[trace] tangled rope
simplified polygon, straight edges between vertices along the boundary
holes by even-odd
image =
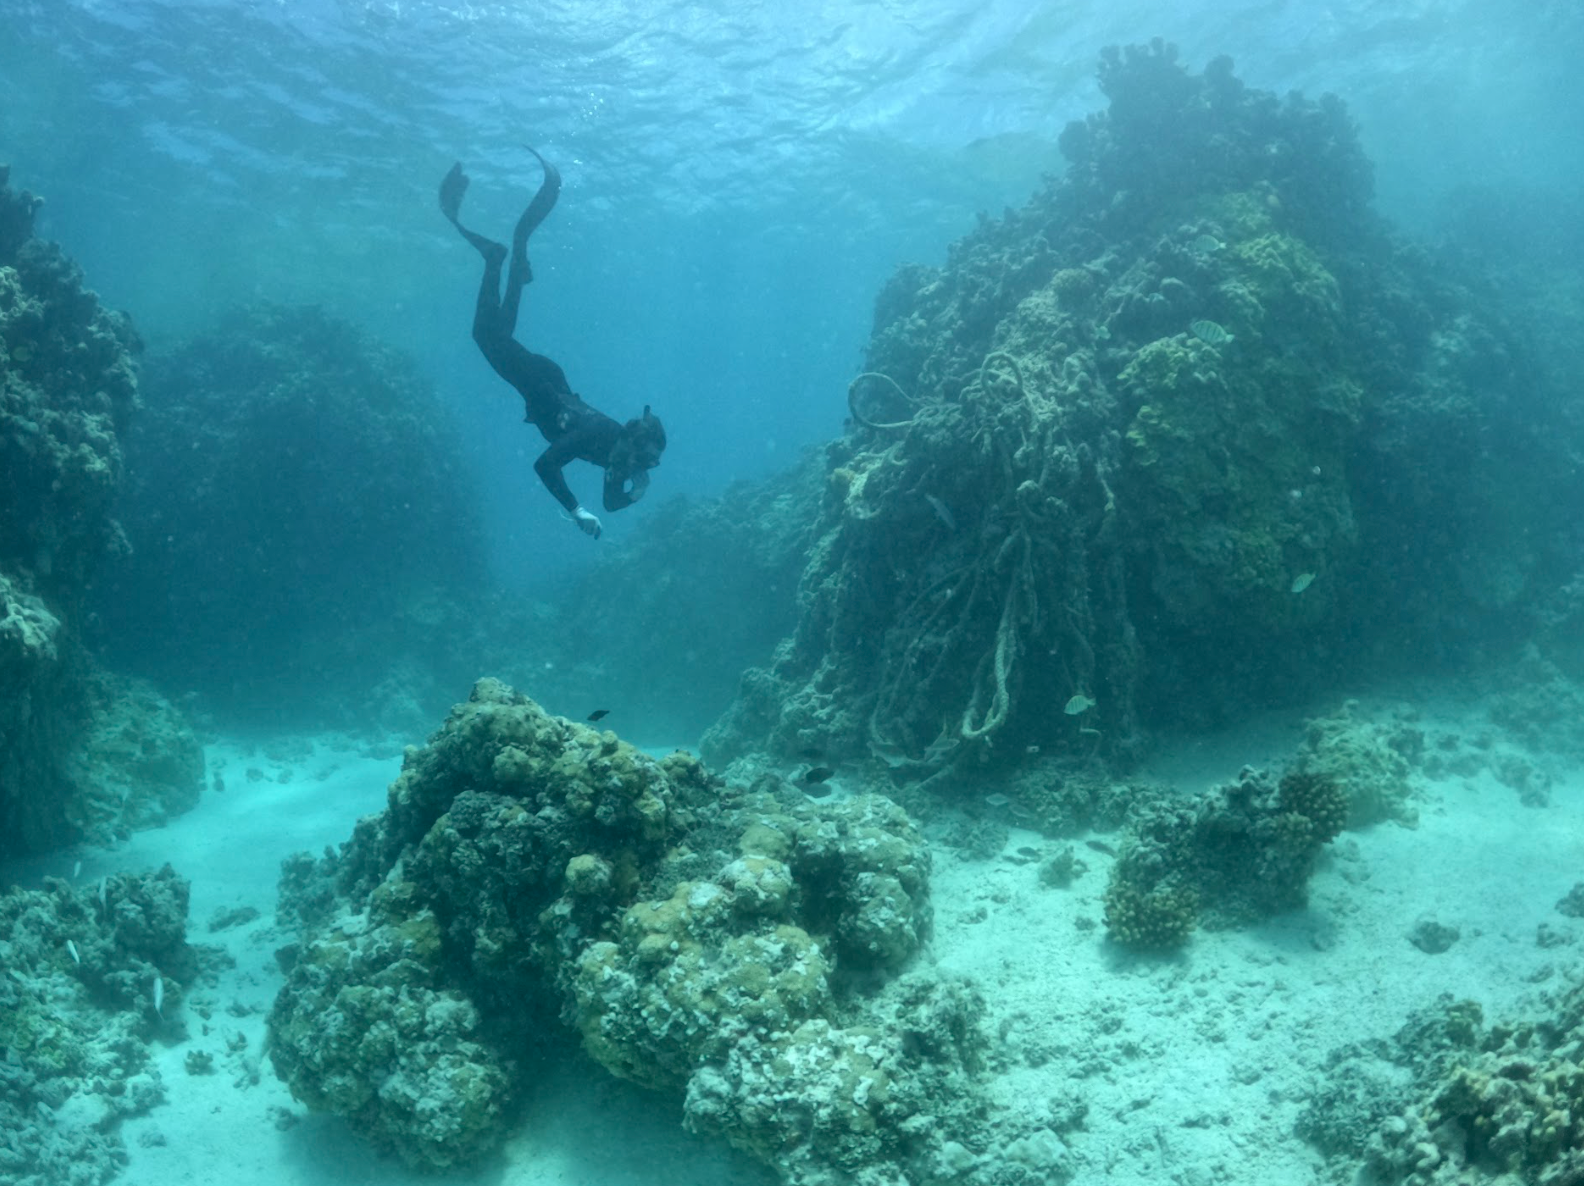
[[[1057,401],[1031,387],[1017,358],[1002,350],[988,354],[962,393],[951,427],[956,441],[909,438],[914,456],[896,467],[890,497],[893,503],[910,492],[899,487],[904,476],[915,475],[914,492],[947,475],[962,497],[977,504],[977,523],[947,532],[920,572],[917,589],[888,629],[867,733],[876,752],[920,752],[954,760],[974,743],[989,744],[1013,719],[1031,648],[1040,646],[1047,680],[1077,692],[1092,685],[1093,651],[1085,636],[1088,612],[1082,535],[1063,495],[1078,478],[1076,462],[1061,467],[1056,458],[1065,450]],[[966,466],[955,457],[965,442],[979,456]],[[900,428],[921,422],[917,414],[908,421],[870,427]]]
[[[849,384],[847,395],[849,411],[854,422],[866,428],[879,431],[892,431],[904,429],[911,426],[915,421],[914,415],[896,422],[877,422],[869,420],[857,407],[856,392],[860,384],[866,380],[880,380],[888,384],[904,402],[910,406],[917,407],[917,402],[907,395],[892,377],[880,372],[863,372],[856,376]]]

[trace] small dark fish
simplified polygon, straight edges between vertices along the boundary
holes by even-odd
[[[804,787],[823,783],[835,773],[830,767],[816,766],[811,768],[795,780],[797,786]]]
[[[597,722],[607,716],[610,710],[606,709],[597,709],[589,714],[586,719],[590,722]]]
[[[816,761],[823,759],[825,755],[823,750],[818,747],[811,746],[800,751],[800,755],[807,760]]]
[[[1116,857],[1117,853],[1115,848],[1105,842],[1093,839],[1085,840],[1086,846],[1093,850],[1109,856]]]

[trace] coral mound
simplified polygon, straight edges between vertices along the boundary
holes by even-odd
[[[1371,173],[1343,104],[1247,89],[1221,58],[1194,74],[1160,42],[1105,53],[1099,79],[1111,105],[1061,134],[1069,169],[1022,208],[982,223],[950,249],[944,267],[903,267],[879,295],[864,371],[851,387],[852,431],[826,450],[827,480],[799,593],[800,623],[768,664],[746,675],[734,706],[705,740],[705,756],[719,764],[756,749],[790,755],[811,748],[930,775],[1039,753],[1128,758],[1146,726],[1208,724],[1310,689],[1360,637],[1445,643],[1447,623],[1460,622],[1470,637],[1542,586],[1532,576],[1571,571],[1570,529],[1550,488],[1583,498],[1564,395],[1531,382],[1522,337],[1448,267],[1398,243],[1370,209]],[[1520,540],[1498,523],[1518,505],[1547,519]]]
[[[0,165],[0,857],[43,850],[86,838],[104,840],[192,805],[201,775],[201,754],[178,713],[151,690],[100,676],[77,635],[105,558],[126,545],[111,510],[123,473],[121,437],[138,401],[134,358],[141,347],[125,316],[104,309],[59,246],[33,238],[33,219],[41,200],[8,187],[8,169]]]
[[[424,748],[410,750],[383,814],[362,820],[338,856],[290,861],[285,882],[290,914],[319,921],[306,932],[270,1018],[272,1062],[298,1099],[337,1114],[414,1166],[441,1168],[475,1159],[502,1139],[516,1098],[531,1088],[530,1057],[575,1057],[568,1036],[609,1072],[678,1097],[688,1123],[765,1158],[792,1182],[826,1181],[831,1173],[900,1166],[935,1156],[949,1134],[972,1141],[981,1003],[967,986],[908,967],[929,932],[928,851],[902,809],[876,796],[823,805],[769,788],[728,788],[681,751],[658,761],[605,732],[545,714],[533,701],[494,680],[481,681]]]

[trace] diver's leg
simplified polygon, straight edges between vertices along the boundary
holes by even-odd
[[[514,333],[517,325],[522,290],[532,278],[531,270],[527,261],[525,251],[520,255],[514,249],[510,268],[507,274],[505,292],[500,304],[500,316],[507,329],[508,334]]]
[[[506,247],[464,227],[459,220],[460,204],[470,183],[459,162],[455,163],[442,182],[439,195],[442,212],[459,232],[485,259],[488,266],[493,260],[497,275],[497,291],[499,266],[505,261]]]
[[[472,333],[475,341],[489,359],[501,345],[511,340],[515,319],[515,299],[512,303],[511,319],[507,319],[500,295],[501,271],[506,255],[505,246],[484,240],[490,250],[485,251],[485,266],[478,292]]]
[[[476,301],[473,337],[488,358],[503,341],[510,338],[515,317],[515,302],[511,320],[504,319],[500,295],[501,271],[507,257],[506,247],[466,228],[459,221],[460,204],[470,182],[457,162],[442,181],[439,196],[442,213],[483,257],[485,265]]]
[[[508,325],[515,330],[522,288],[533,279],[526,251],[527,241],[533,231],[548,215],[556,204],[561,184],[559,171],[531,147],[527,146],[542,165],[545,176],[540,188],[519,219],[513,234],[510,268],[507,275],[505,296],[502,305],[502,314]]]

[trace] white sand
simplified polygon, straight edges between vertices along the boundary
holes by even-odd
[[[1045,1066],[1015,1068],[996,1083],[999,1101],[1037,1116],[1052,1095],[1071,1094],[1088,1101],[1087,1128],[1071,1138],[1083,1166],[1076,1180],[1118,1183],[1319,1183],[1321,1158],[1293,1134],[1293,1123],[1328,1053],[1345,1042],[1388,1037],[1442,992],[1481,1001],[1488,1021],[1497,1019],[1560,965],[1577,966],[1576,947],[1541,949],[1535,939],[1541,922],[1577,937],[1582,928],[1553,906],[1584,873],[1584,804],[1575,770],[1552,787],[1550,808],[1530,808],[1488,775],[1422,785],[1418,828],[1386,824],[1339,837],[1312,880],[1309,906],[1251,930],[1198,933],[1182,953],[1166,959],[1130,955],[1100,941],[1101,898],[1112,858],[1078,845],[1089,871],[1066,890],[1041,887],[1033,863],[938,861],[933,882],[937,911],[935,949],[940,966],[977,977],[990,1004],[989,1029],[1006,1028],[1010,1052],[1049,1051]],[[1164,754],[1154,770],[1186,791],[1232,780],[1243,763],[1280,768],[1297,743],[1304,714],[1294,713]],[[1423,916],[1460,928],[1461,938],[1446,953],[1430,956],[1409,943],[1408,931]],[[1449,708],[1421,724],[1455,732],[1467,713]],[[1042,842],[1025,832],[1007,847]],[[1079,931],[1078,918],[1095,920],[1095,930]]]
[[[1066,890],[1040,886],[1037,865],[1011,859],[1019,844],[1051,852],[1059,845],[1022,832],[996,860],[972,862],[938,851],[933,886],[937,932],[928,958],[979,981],[1009,1066],[992,1084],[995,1099],[1009,1109],[1042,1118],[1053,1096],[1087,1100],[1086,1128],[1070,1135],[1080,1183],[1319,1182],[1319,1158],[1292,1134],[1293,1121],[1325,1055],[1343,1042],[1388,1036],[1441,992],[1474,997],[1496,1019],[1556,968],[1577,964],[1578,947],[1537,947],[1541,922],[1577,937],[1580,925],[1553,906],[1584,873],[1584,802],[1577,773],[1553,767],[1552,807],[1530,809],[1488,775],[1425,785],[1417,830],[1387,824],[1340,838],[1313,881],[1310,907],[1253,930],[1197,934],[1183,953],[1163,960],[1130,956],[1104,943],[1100,904],[1110,857],[1076,844],[1089,870]],[[230,1186],[310,1186],[433,1182],[374,1157],[333,1118],[308,1117],[281,1131],[276,1115],[304,1115],[259,1056],[267,1009],[282,980],[272,953],[286,938],[271,926],[281,858],[341,843],[359,815],[378,810],[399,765],[299,741],[248,756],[234,746],[211,746],[208,758],[227,786],[167,828],[142,834],[115,853],[85,855],[82,878],[170,862],[192,882],[191,940],[223,946],[237,962],[215,989],[195,988],[189,1005],[212,1010],[208,1024],[188,1010],[188,1038],[157,1055],[170,1102],[123,1128],[133,1162],[121,1181],[131,1186],[220,1183]],[[448,1180],[504,1186],[702,1186],[769,1182],[768,1174],[730,1152],[682,1134],[673,1108],[582,1064],[558,1070],[530,1103],[522,1134],[491,1164]],[[1164,752],[1150,772],[1187,791],[1232,778],[1242,764],[1277,765],[1293,751],[1304,714],[1293,711]],[[1462,929],[1461,939],[1444,955],[1427,955],[1410,944],[1406,932],[1423,915]],[[262,912],[252,923],[210,936],[206,926],[215,909],[244,905]],[[183,1061],[195,1048],[215,1055],[216,1074],[189,1075]],[[1445,709],[1425,724],[1454,730],[1470,710]]]

